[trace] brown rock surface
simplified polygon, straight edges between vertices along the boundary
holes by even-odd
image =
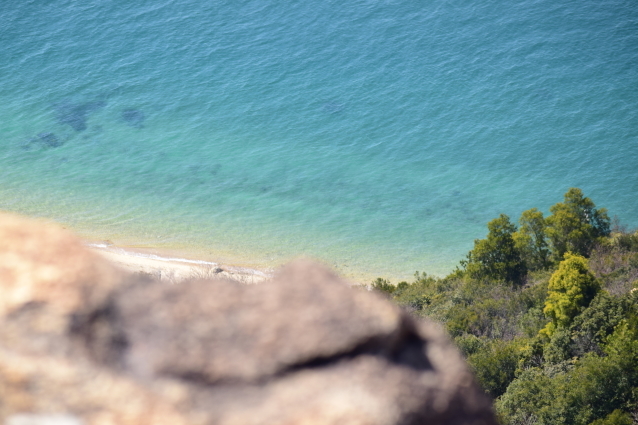
[[[251,287],[228,281],[192,281],[174,285],[123,275],[84,248],[79,240],[57,226],[4,214],[0,216],[0,421],[9,424],[257,424],[495,424],[490,403],[478,388],[455,348],[436,325],[415,320],[386,300],[364,290],[352,289],[324,267],[308,261],[295,262],[282,269],[273,281]]]

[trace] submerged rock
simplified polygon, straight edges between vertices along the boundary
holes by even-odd
[[[305,260],[287,265],[272,281],[250,286],[222,280],[185,282],[176,286],[120,273],[85,248],[80,241],[59,227],[2,213],[0,217],[0,424],[25,416],[40,418],[54,413],[84,424],[316,424],[496,424],[489,401],[475,382],[460,354],[437,325],[412,318],[386,299],[364,290],[351,289],[327,268]]]
[[[90,114],[103,108],[107,105],[105,101],[91,101],[93,102],[77,103],[68,103],[64,102],[60,103],[56,103],[53,105],[57,122],[61,124],[69,125],[76,131],[81,131],[86,130],[87,126],[86,122]]]
[[[143,128],[143,124],[145,119],[145,114],[141,110],[135,109],[127,109],[122,111],[121,117],[124,122],[128,125],[135,128]]]

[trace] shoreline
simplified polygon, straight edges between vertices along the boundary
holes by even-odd
[[[217,238],[204,232],[202,238],[194,240],[170,230],[161,231],[152,227],[145,227],[140,218],[140,226],[112,224],[109,218],[101,216],[103,210],[98,207],[97,215],[86,221],[80,219],[87,211],[81,212],[76,219],[69,211],[62,217],[51,212],[42,215],[20,209],[1,209],[7,212],[54,223],[74,233],[86,247],[105,255],[128,271],[167,275],[160,270],[167,267],[167,263],[176,263],[177,267],[169,266],[166,272],[184,275],[183,265],[193,265],[192,270],[202,271],[215,266],[228,270],[227,277],[238,276],[240,280],[256,281],[265,279],[262,273],[272,277],[273,271],[298,258],[308,258],[323,264],[345,280],[357,285],[369,285],[378,278],[390,280],[394,284],[404,281],[412,281],[415,270],[425,271],[428,275],[442,277],[448,274],[452,267],[436,266],[442,263],[442,255],[435,256],[424,253],[418,262],[410,256],[415,252],[410,246],[406,255],[392,251],[388,253],[378,244],[374,246],[360,245],[352,249],[348,246],[342,247],[334,241],[329,246],[324,239],[316,249],[295,252],[275,237],[261,237],[256,247],[249,239],[244,246],[243,240],[230,236],[231,232],[221,232],[221,237]],[[145,257],[159,261],[152,264],[140,265],[138,260],[130,257]],[[124,265],[133,261],[133,265]]]
[[[206,279],[219,278],[225,278],[246,284],[255,284],[270,279],[274,273],[273,269],[260,270],[252,268],[222,264],[214,262],[157,254],[159,250],[155,249],[123,248],[106,242],[97,242],[83,239],[83,244],[88,248],[106,260],[117,268],[129,274],[135,274],[139,273],[153,275],[161,281],[174,283],[193,278],[202,278]]]
[[[71,224],[67,222],[44,216],[33,216],[21,211],[0,210],[9,214],[14,214],[54,224],[75,234],[86,248],[95,253],[126,273],[138,273],[149,274],[162,281],[175,282],[190,278],[225,278],[248,284],[263,282],[273,277],[276,270],[297,258],[308,258],[325,265],[350,285],[367,285],[376,278],[381,277],[397,282],[407,279],[403,277],[395,277],[381,272],[373,274],[359,270],[345,270],[335,261],[330,261],[302,254],[288,258],[287,261],[269,264],[264,261],[251,261],[245,258],[236,258],[229,252],[219,252],[194,246],[175,246],[157,245],[118,233],[96,231],[85,225]]]

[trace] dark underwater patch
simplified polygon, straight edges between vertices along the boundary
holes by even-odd
[[[124,122],[128,125],[135,128],[143,128],[143,124],[145,119],[145,114],[141,110],[135,109],[127,109],[122,111],[121,117]]]
[[[52,147],[57,147],[62,146],[63,142],[59,140],[59,139],[54,133],[50,133],[48,132],[46,133],[40,133],[37,137],[41,143],[47,146]]]
[[[56,103],[53,105],[55,112],[56,119],[59,124],[63,124],[71,126],[76,131],[81,131],[86,130],[87,126],[86,122],[90,114],[103,108],[107,105],[105,101],[91,101],[93,102],[77,103],[70,103],[64,102]]]
[[[48,132],[39,133],[36,137],[31,138],[28,142],[24,147],[26,149],[31,149],[34,145],[37,146],[51,148],[55,148],[59,147],[63,145],[63,141],[58,138],[54,133]]]

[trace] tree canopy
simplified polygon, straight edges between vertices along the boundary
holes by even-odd
[[[526,273],[526,268],[522,259],[521,254],[514,241],[513,236],[516,231],[516,227],[505,214],[501,214],[499,217],[489,222],[487,226],[489,231],[486,239],[475,240],[473,250],[469,252],[465,266],[467,273],[471,276],[478,279],[489,278],[517,284],[521,283]]]
[[[596,242],[610,234],[610,221],[606,208],[596,209],[594,202],[589,197],[584,197],[582,191],[577,188],[570,188],[564,196],[564,202],[558,203],[549,208],[552,214],[547,218],[547,228],[546,233],[550,240],[552,252],[555,260],[560,261],[566,252],[570,252],[588,257]]]
[[[535,208],[523,212],[519,220],[520,228],[513,236],[517,248],[520,252],[521,256],[527,267],[530,271],[546,269],[550,263],[550,256],[551,252],[546,237],[546,228],[547,224],[542,212]]]

